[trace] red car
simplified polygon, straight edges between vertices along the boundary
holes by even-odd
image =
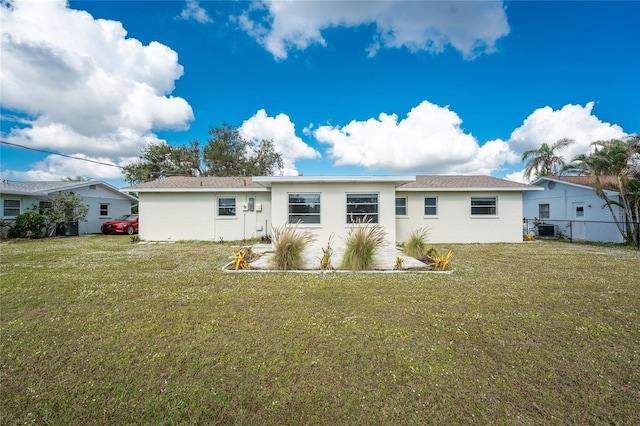
[[[104,222],[101,227],[101,232],[104,234],[127,234],[131,235],[138,232],[138,214],[125,214],[114,219],[110,221]]]

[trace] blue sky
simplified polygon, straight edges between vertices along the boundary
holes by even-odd
[[[239,127],[247,139],[271,138],[286,160],[285,174],[325,175],[454,174],[486,174],[522,181],[521,152],[566,137],[577,142],[562,153],[567,160],[588,150],[591,141],[623,137],[640,131],[640,1],[539,2],[327,1],[266,2],[166,1],[2,1],[2,51],[0,91],[2,141],[31,148],[121,166],[137,159],[146,144],[163,141],[180,146],[194,140],[206,143],[208,128],[226,122]],[[16,180],[56,180],[69,176],[83,176],[125,187],[119,168],[2,144],[1,148],[1,178]]]

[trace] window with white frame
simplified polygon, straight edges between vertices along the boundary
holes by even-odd
[[[50,201],[39,201],[38,210],[40,213],[41,214],[42,214],[52,209],[52,202]]]
[[[550,205],[548,204],[539,204],[539,211],[538,218],[543,219],[549,219],[550,217]]]
[[[395,200],[395,212],[396,216],[407,216],[407,197],[396,197]]]
[[[109,204],[105,203],[101,203],[99,207],[100,209],[99,215],[102,217],[110,216],[109,215]]]
[[[227,197],[223,198],[218,198],[218,216],[224,216],[228,217],[236,215],[236,198],[232,197]]]
[[[436,216],[437,214],[437,197],[425,197],[424,200],[424,215],[427,216]]]
[[[497,215],[497,197],[471,197],[471,215],[476,216],[480,216]]]
[[[320,209],[321,205],[319,193],[292,193],[288,195],[288,223],[293,224],[300,222],[300,223],[311,224],[320,224]]]
[[[378,198],[379,198],[378,194],[347,194],[346,205],[346,211],[347,215],[346,219],[347,223],[363,223],[367,222],[374,223],[378,223]]]
[[[16,217],[21,214],[20,213],[20,200],[17,200],[5,199],[3,205],[3,217]]]

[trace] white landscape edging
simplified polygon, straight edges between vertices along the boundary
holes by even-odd
[[[356,270],[342,270],[338,269],[328,270],[315,269],[295,270],[260,269],[244,269],[236,270],[231,268],[235,261],[231,261],[223,266],[221,270],[226,273],[295,273],[318,274],[345,273],[378,273],[382,274],[393,273],[424,273],[447,274],[452,274],[455,270],[438,271],[438,270],[419,269],[383,270],[379,269],[354,271]]]

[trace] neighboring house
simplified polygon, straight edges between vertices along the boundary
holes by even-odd
[[[429,227],[429,243],[478,242],[522,242],[522,194],[528,191],[535,191],[541,188],[486,176],[289,176],[262,176],[257,177],[170,177],[140,184],[122,190],[139,193],[139,238],[149,240],[238,240],[261,237],[269,234],[272,227],[300,222],[300,226],[313,232],[317,237],[316,243],[323,246],[333,233],[337,245],[341,244],[354,223],[368,219],[384,227],[389,244],[406,240],[411,231],[423,227]]]
[[[543,191],[525,193],[523,199],[523,211],[530,231],[538,232],[538,229],[533,229],[533,220],[537,218],[536,223],[543,223],[542,234],[549,236],[562,235],[578,240],[622,243],[624,240],[615,223],[610,210],[605,205],[605,201],[596,194],[594,176],[550,176],[537,178],[532,184],[543,189]],[[619,195],[615,185],[615,177],[601,177],[601,182],[608,197],[613,200],[618,200]],[[616,206],[612,207],[618,219],[624,224],[625,218],[623,210]]]
[[[130,213],[132,204],[137,203],[137,199],[129,194],[124,193],[117,188],[102,181],[48,181],[22,182],[4,180],[0,182],[0,203],[2,207],[2,220],[11,223],[19,214],[49,207],[49,197],[61,192],[69,192],[82,197],[83,203],[89,206],[85,221],[78,223],[78,234],[85,234],[100,233],[100,227],[103,222],[124,214]]]

